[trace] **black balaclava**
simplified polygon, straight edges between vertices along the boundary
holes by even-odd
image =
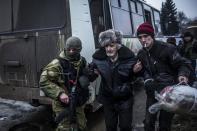
[[[66,42],[65,49],[65,55],[67,59],[72,61],[76,61],[80,59],[80,54],[82,47],[82,43],[80,39],[78,37],[72,36],[73,37],[69,37]],[[74,49],[74,52],[71,53],[70,51],[69,53],[69,49]]]

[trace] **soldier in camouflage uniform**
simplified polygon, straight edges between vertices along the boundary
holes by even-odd
[[[57,116],[61,111],[69,109],[68,106],[70,101],[69,96],[69,94],[74,83],[77,85],[77,91],[78,95],[76,111],[76,123],[78,130],[82,131],[85,130],[86,126],[86,120],[84,112],[84,105],[89,96],[88,88],[82,88],[79,79],[82,76],[84,76],[83,69],[87,68],[86,67],[86,62],[85,58],[80,55],[81,50],[82,48],[82,44],[80,39],[76,37],[71,37],[67,39],[65,49],[60,53],[59,57],[53,60],[45,67],[41,75],[40,82],[40,86],[44,93],[53,100],[52,107],[54,114]],[[70,121],[69,117],[65,117],[63,121],[59,123],[56,129],[56,131],[69,131],[73,128],[72,125],[73,125]]]

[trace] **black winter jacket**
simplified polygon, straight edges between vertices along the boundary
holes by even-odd
[[[149,51],[145,49],[144,48],[139,51],[138,55],[138,59],[141,61],[144,68],[144,80],[149,79],[151,78],[158,83],[161,83],[165,85],[175,84],[177,81],[178,76],[183,75],[187,77],[189,77],[190,73],[190,67],[191,69],[190,62],[188,60],[182,57],[181,57],[176,48],[172,45],[159,41],[154,41],[154,43],[152,47]]]
[[[98,70],[100,73],[102,81],[101,83],[102,85],[100,88],[98,100],[103,104],[107,104],[116,102],[124,100],[127,100],[132,97],[132,90],[131,83],[130,85],[133,75],[133,66],[136,62],[136,60],[133,52],[128,49],[127,47],[123,46],[118,50],[118,60],[114,64],[110,62],[110,61],[106,55],[105,49],[103,48],[101,48],[94,53],[93,56],[93,62],[96,66]]]

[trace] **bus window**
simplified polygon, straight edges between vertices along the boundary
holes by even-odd
[[[106,29],[112,28],[111,27],[111,20],[110,16],[109,7],[108,3],[105,3],[108,1],[102,0],[93,0],[95,1],[91,1],[89,4],[92,23],[93,32],[95,43],[95,47],[97,48],[101,47],[100,46],[98,42],[98,39],[99,33],[105,30]]]
[[[65,0],[56,0],[56,2],[53,1],[55,0],[13,0],[13,4],[14,20],[14,30],[21,30],[38,29],[42,28],[59,27],[64,25],[65,23],[66,10],[65,9]]]
[[[143,15],[143,13],[142,4],[138,2],[137,3],[137,12],[138,14]]]
[[[141,15],[137,15],[139,14],[132,13],[133,23],[134,26],[134,30],[133,34],[135,34],[138,26],[142,23],[144,22],[144,17]]]
[[[126,11],[115,8],[112,7],[112,12],[114,27],[115,29],[120,30],[122,31],[124,35],[131,35],[132,33],[131,24],[130,15],[128,11]]]
[[[134,1],[130,1],[131,12],[134,13],[138,14],[143,15],[142,4],[140,2]]]
[[[154,10],[153,9],[154,16],[155,30],[156,35],[160,35],[158,34],[161,33],[160,20],[160,15],[158,11]]]
[[[56,0],[56,2],[53,1],[55,0],[3,0],[5,1],[0,1],[0,17],[2,18],[0,22],[0,33],[9,32],[21,31],[25,30],[42,29],[49,28],[62,27],[65,25],[66,17],[66,1],[64,0]]]
[[[125,10],[129,11],[129,9],[128,2],[125,0],[111,0],[111,5],[114,7],[120,8]]]
[[[148,23],[152,23],[151,14],[151,12],[147,10],[145,10],[145,21],[150,22]]]
[[[0,19],[1,17],[0,24],[0,32],[7,32],[11,31],[11,0],[3,0],[3,1],[1,0],[0,3]]]
[[[118,5],[116,0],[111,0],[112,3],[111,4],[112,15],[113,23],[115,25],[113,25],[115,29],[120,30],[122,31],[124,35],[130,35],[132,34],[132,30],[131,23],[130,14],[128,6],[128,1],[121,1],[121,8],[117,7],[117,5]]]
[[[143,13],[142,4],[136,1],[134,2],[135,1],[130,1],[131,9],[132,20],[134,21],[132,21],[133,27],[133,31],[134,29],[133,35],[135,35],[135,31],[136,31],[138,26],[142,23],[144,22],[144,18]]]
[[[133,13],[137,13],[136,6],[136,5],[134,1],[130,1],[131,11]]]

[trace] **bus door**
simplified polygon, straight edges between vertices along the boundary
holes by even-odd
[[[37,81],[36,72],[36,53],[35,55],[36,49],[35,37],[22,38],[18,38],[10,36],[10,37],[3,38],[1,39],[0,48],[0,83],[5,86],[1,86],[1,92],[3,96],[6,95],[6,97],[11,98],[17,96],[21,96],[19,95],[25,93],[24,91],[19,88],[15,89],[14,87],[25,87],[34,86],[35,82]],[[17,90],[16,92],[20,93],[18,94],[14,94],[8,92],[12,92],[12,90]],[[10,90],[6,90],[10,87],[12,87]],[[9,87],[5,87],[8,86],[10,86]]]
[[[95,47],[97,48],[99,47],[98,40],[99,33],[107,29],[111,29],[112,27],[110,11],[109,5],[109,1],[107,0],[91,0],[90,2],[89,0],[90,11],[92,23],[93,32],[95,43]]]

